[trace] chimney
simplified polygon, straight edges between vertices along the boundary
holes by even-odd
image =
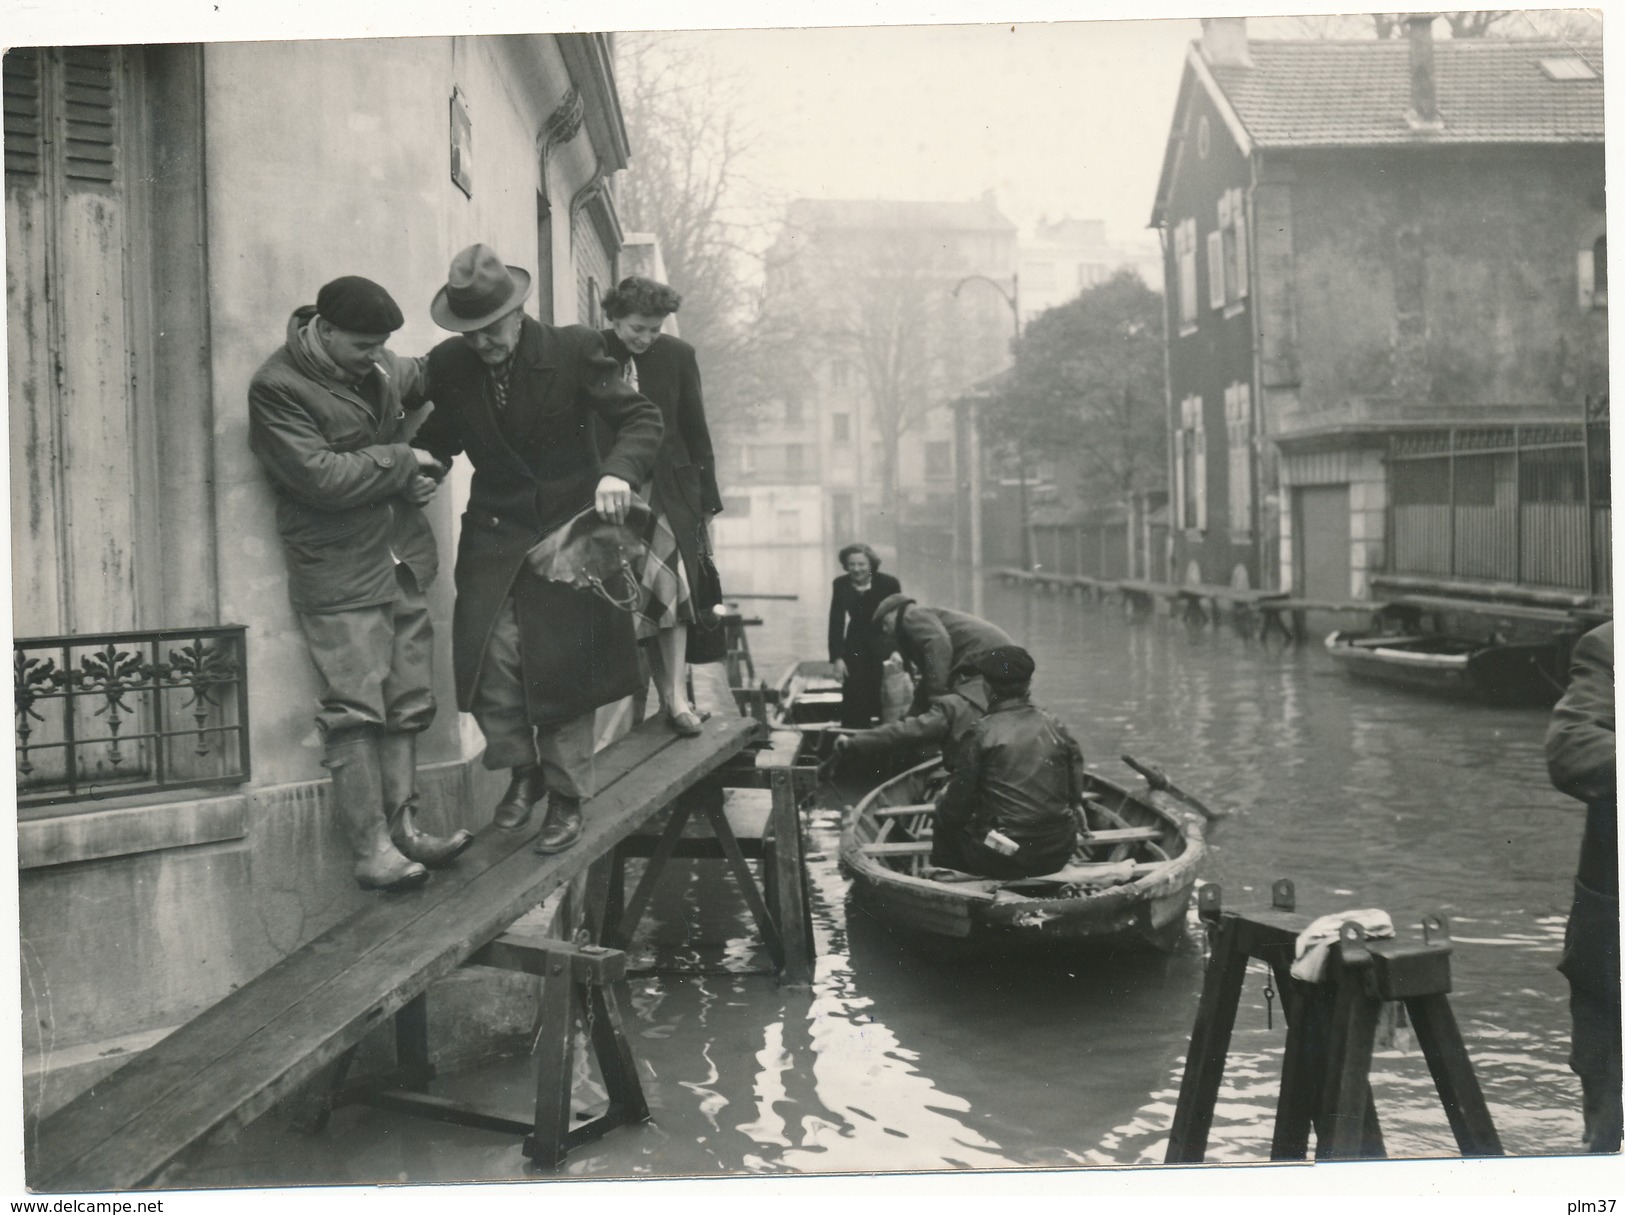
[[[1212,65],[1248,67],[1252,65],[1248,49],[1245,18],[1241,17],[1202,18],[1201,50],[1205,59]]]
[[[1434,47],[1431,30],[1437,14],[1416,14],[1405,17],[1409,52],[1411,106],[1404,117],[1415,132],[1442,131],[1444,124],[1437,105]]]

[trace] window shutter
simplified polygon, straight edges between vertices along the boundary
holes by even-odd
[[[1578,301],[1581,310],[1590,310],[1594,303],[1595,281],[1595,261],[1592,249],[1581,249],[1577,255]],[[9,143],[8,145],[8,168],[9,166]]]
[[[114,51],[108,48],[70,47],[63,50],[63,118],[65,141],[62,172],[70,187],[111,187],[116,181],[116,61]]]
[[[3,65],[4,141],[4,167],[8,185],[21,185],[37,181],[41,171],[43,107],[41,53],[35,48],[16,48],[4,53]]]
[[[1184,427],[1180,427],[1175,433],[1172,447],[1174,467],[1172,471],[1172,481],[1174,493],[1173,518],[1175,525],[1182,528],[1186,525],[1185,476],[1185,447],[1187,440],[1187,433]]]
[[[1221,231],[1216,230],[1207,235],[1207,255],[1209,282],[1209,298],[1210,306],[1215,309],[1222,309],[1225,302],[1225,286],[1223,236]]]
[[[1196,397],[1197,417],[1197,425],[1194,431],[1194,493],[1196,500],[1196,526],[1198,530],[1206,530],[1208,525],[1207,518],[1207,480],[1206,476],[1207,450],[1205,431],[1201,423],[1201,399]]]
[[[1249,274],[1248,253],[1248,232],[1246,206],[1238,190],[1232,211],[1232,218],[1235,236],[1235,280],[1233,286],[1235,297],[1239,299],[1246,298],[1248,293]]]

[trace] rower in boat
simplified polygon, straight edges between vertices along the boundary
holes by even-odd
[[[916,681],[910,716],[926,713],[932,700],[953,691],[953,674],[975,654],[997,647],[1013,647],[1013,639],[996,625],[975,616],[950,609],[920,605],[913,598],[900,593],[887,596],[877,604],[873,618],[875,635],[888,650],[894,648]]]
[[[1061,722],[1029,702],[1030,681],[1036,664],[1020,646],[1004,645],[977,654],[970,663],[984,678],[990,696],[986,714],[966,732],[959,746],[955,772],[937,802],[930,862],[935,866],[1002,879],[1033,877],[1059,871],[1073,855],[1078,827],[1076,812],[1084,787],[1084,763],[1079,745]]]

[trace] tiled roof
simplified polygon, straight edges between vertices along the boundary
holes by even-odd
[[[1411,104],[1408,41],[1404,38],[1353,42],[1253,40],[1248,44],[1252,67],[1204,63],[1253,140],[1261,148],[1471,142],[1601,142],[1604,130],[1602,43],[1596,39],[1575,42],[1478,38],[1434,42],[1436,94],[1443,130],[1419,134],[1404,117]],[[1582,58],[1596,70],[1596,80],[1552,80],[1542,69],[1540,60]]]
[[[799,199],[790,205],[790,221],[794,225],[810,228],[865,228],[980,230],[989,229],[1015,231],[1015,225],[1001,213],[992,198],[968,201],[911,201]]]

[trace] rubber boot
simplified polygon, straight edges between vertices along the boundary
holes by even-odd
[[[578,841],[582,833],[582,819],[581,800],[552,791],[549,795],[549,809],[543,828],[534,845],[535,854],[551,855],[565,851]]]
[[[392,842],[403,855],[430,868],[446,866],[473,843],[473,834],[461,828],[445,838],[418,830],[415,820],[418,804],[416,787],[415,733],[384,733],[379,746],[384,806],[388,817]]]
[[[510,785],[494,811],[493,824],[501,830],[514,831],[523,827],[530,818],[533,806],[546,792],[544,775],[541,767],[533,766],[513,768]]]
[[[333,802],[354,854],[353,876],[363,889],[403,890],[422,885],[429,877],[425,867],[406,858],[392,843],[383,810],[383,794],[378,742],[372,735],[328,745],[324,762],[331,774]]]

